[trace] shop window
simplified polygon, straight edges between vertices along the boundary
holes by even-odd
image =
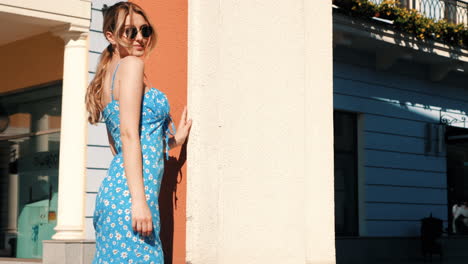
[[[61,83],[54,84],[0,94],[0,220],[0,257],[29,258],[42,258],[42,241],[51,239],[56,223],[58,185],[58,166],[60,137]]]

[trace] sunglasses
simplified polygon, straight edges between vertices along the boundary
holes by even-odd
[[[141,34],[143,38],[147,38],[151,36],[153,31],[152,27],[148,25],[143,25],[139,28],[141,29],[138,29],[134,26],[129,27],[124,30],[125,35],[127,38],[132,40],[135,39],[139,31]]]

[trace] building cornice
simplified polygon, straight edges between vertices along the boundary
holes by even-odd
[[[0,0],[0,12],[10,13],[27,17],[43,19],[44,20],[54,21],[60,23],[69,23],[74,25],[78,25],[89,28],[91,17],[91,3],[86,1],[73,1],[70,3],[67,1],[52,0],[38,1],[37,2],[14,0],[16,1],[6,0]]]

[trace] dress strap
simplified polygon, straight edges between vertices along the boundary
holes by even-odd
[[[114,71],[111,84],[111,98],[113,102],[114,99],[113,94],[114,82],[115,76],[120,63],[120,59]]]
[[[147,82],[148,82],[149,88],[149,89],[153,88],[153,87],[151,83],[145,73],[144,72],[144,76]]]

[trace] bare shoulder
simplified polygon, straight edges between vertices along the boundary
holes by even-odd
[[[133,70],[131,69],[138,70],[142,70],[144,67],[144,61],[141,59],[135,56],[127,56],[121,60],[121,67],[126,70]]]
[[[118,95],[119,100],[123,98],[137,98],[139,93],[140,95],[144,89],[143,83],[144,69],[144,61],[139,58],[135,56],[126,56],[125,58],[121,59],[120,64],[119,75],[118,79],[119,85]]]

